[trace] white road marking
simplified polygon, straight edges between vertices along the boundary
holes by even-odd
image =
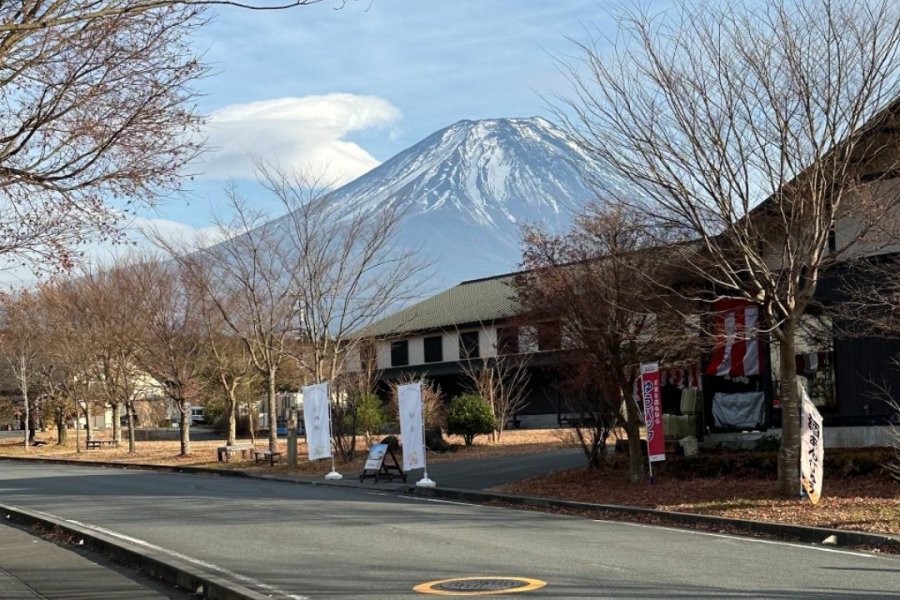
[[[255,579],[216,565],[164,548],[141,539],[130,536],[102,527],[85,523],[75,520],[65,519],[65,522],[101,533],[140,546],[157,551],[175,558],[232,578],[248,585],[262,589],[271,594],[276,594],[291,600],[310,600],[308,596],[296,595]]]
[[[477,507],[483,507],[484,505],[472,503],[467,503],[463,502],[439,499],[418,497],[416,496],[398,495],[399,498],[409,499],[419,501],[462,506]]]

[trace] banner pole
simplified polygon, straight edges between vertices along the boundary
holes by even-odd
[[[424,404],[420,387],[419,399],[421,418],[421,448],[424,471],[423,478],[416,483],[416,487],[425,487],[432,488],[436,487],[436,483],[428,477],[427,470],[426,447],[425,427],[424,416]]]
[[[330,472],[324,476],[326,480],[338,480],[342,479],[342,475],[336,471],[335,464],[335,455],[336,446],[333,439],[332,420],[332,416],[330,398],[330,386],[326,383],[326,398],[329,443],[332,449],[331,454],[331,464],[332,468]]]

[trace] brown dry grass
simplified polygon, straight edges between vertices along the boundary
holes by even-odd
[[[137,441],[135,454],[129,454],[126,440],[118,447],[105,447],[98,449],[84,450],[82,437],[82,451],[77,453],[74,432],[69,431],[65,445],[57,445],[55,436],[49,433],[38,435],[37,439],[46,443],[37,447],[24,448],[20,439],[0,439],[0,456],[11,456],[60,459],[79,461],[100,461],[118,464],[143,464],[173,466],[195,466],[234,469],[265,470],[269,472],[307,474],[321,474],[330,469],[330,460],[310,462],[303,459],[308,451],[305,442],[301,437],[298,443],[298,463],[296,467],[277,465],[273,468],[257,467],[254,460],[234,458],[228,463],[217,462],[216,449],[225,443],[221,440],[191,441],[191,455],[181,457],[179,440]],[[437,462],[543,451],[566,447],[571,443],[557,429],[541,430],[512,430],[503,433],[499,440],[492,441],[488,436],[477,437],[473,446],[465,447],[460,436],[447,436],[453,448],[452,453],[429,453],[428,462]],[[357,439],[357,457],[350,463],[338,462],[338,470],[345,472],[358,472],[362,468],[366,445],[362,438]],[[267,448],[267,438],[256,438],[256,448]],[[282,439],[279,443],[279,450],[286,454],[286,441]],[[105,432],[94,439],[109,439],[112,435]],[[248,438],[240,442],[250,442]]]

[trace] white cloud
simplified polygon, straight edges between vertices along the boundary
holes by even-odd
[[[374,96],[334,93],[323,95],[279,98],[226,106],[212,112],[204,129],[209,148],[198,167],[203,177],[217,179],[256,177],[254,159],[323,177],[328,182],[339,185],[356,178],[380,163],[359,145],[343,139],[348,134],[378,127],[387,127],[401,118],[401,112],[388,101]]]

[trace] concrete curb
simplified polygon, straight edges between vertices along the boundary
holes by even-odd
[[[414,496],[457,500],[483,504],[502,502],[515,505],[554,508],[564,508],[582,511],[602,511],[611,515],[612,520],[619,516],[648,516],[671,525],[703,525],[711,527],[727,527],[740,532],[762,534],[767,536],[798,541],[806,543],[843,547],[877,546],[890,548],[900,554],[900,538],[885,535],[808,526],[722,517],[689,513],[673,512],[630,506],[597,504],[556,499],[524,496],[495,492],[477,491],[449,488],[424,488],[411,486],[405,491]]]
[[[167,472],[182,472],[208,474],[237,477],[255,477],[254,475],[241,470],[232,470],[209,467],[179,466],[160,465],[141,463],[124,463],[104,461],[75,460],[40,457],[0,456],[0,461],[14,461],[76,466],[85,466],[103,468],[112,468],[140,470],[153,470]]]
[[[5,519],[22,526],[31,527],[37,525],[65,533],[82,541],[85,547],[105,556],[114,562],[138,570],[147,575],[201,595],[201,597],[213,600],[271,600],[270,596],[250,589],[238,583],[200,569],[192,565],[163,554],[152,548],[141,547],[52,517],[24,509],[0,504]]]

